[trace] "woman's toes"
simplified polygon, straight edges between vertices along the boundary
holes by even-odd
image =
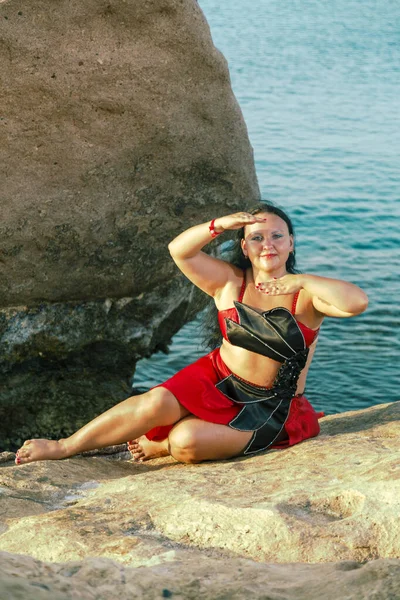
[[[32,440],[27,440],[23,445],[22,447],[18,449],[16,453],[16,457],[20,459],[27,458],[29,457],[31,448]]]
[[[29,460],[30,454],[26,449],[24,452],[23,446],[16,454],[16,455],[15,463],[18,465],[22,464],[26,461]]]
[[[20,460],[29,456],[29,452],[23,448],[22,448],[18,451],[17,456],[17,458],[20,459]]]
[[[140,462],[142,461],[144,457],[144,453],[140,451],[138,451],[133,453],[132,454],[132,460],[136,462]]]

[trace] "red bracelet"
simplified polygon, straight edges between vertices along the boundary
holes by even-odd
[[[215,229],[215,220],[217,219],[213,219],[210,224],[209,226],[209,230],[212,237],[213,239],[222,233],[224,232],[220,231],[222,232],[217,232]]]

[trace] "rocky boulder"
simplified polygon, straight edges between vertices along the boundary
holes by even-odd
[[[32,590],[38,584],[55,594],[74,592],[77,598],[107,598],[106,590],[116,584],[119,598],[138,597],[163,597],[242,598],[247,594],[255,598],[315,600],[323,595],[327,600],[370,598],[386,600],[400,596],[400,484],[399,477],[400,425],[400,402],[323,418],[321,436],[287,450],[270,452],[246,458],[194,465],[181,465],[168,458],[158,459],[142,464],[128,462],[124,454],[115,455],[116,460],[105,457],[78,457],[59,462],[38,463],[16,467],[5,461],[0,472],[0,506],[1,522],[0,549],[12,554],[2,556],[3,572],[7,585],[17,584]]]
[[[126,383],[138,358],[166,345],[172,335],[193,313],[186,281],[176,281],[176,270],[167,253],[167,244],[182,228],[243,207],[260,197],[245,123],[231,89],[227,62],[214,46],[206,20],[195,0],[61,0],[55,4],[40,0],[11,0],[0,3],[0,82],[2,142],[0,146],[2,220],[0,226],[0,268],[1,274],[0,311],[0,412],[3,428],[2,443],[13,435],[18,439],[30,433],[61,435],[130,392]],[[56,423],[48,414],[58,410],[63,405],[73,420]]]

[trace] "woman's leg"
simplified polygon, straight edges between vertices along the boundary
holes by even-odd
[[[140,462],[154,458],[171,455],[180,462],[200,462],[204,460],[212,460],[228,458],[239,455],[246,446],[251,438],[253,432],[244,432],[235,430],[226,425],[217,424],[201,420],[193,415],[189,415],[174,425],[166,439],[159,441],[150,440],[144,435],[137,439],[128,442],[128,448],[134,461]]]
[[[235,430],[226,425],[217,424],[201,420],[193,415],[189,415],[175,425],[166,439],[160,441],[148,440],[145,435],[135,440],[128,442],[128,448],[134,461],[140,462],[154,458],[171,455],[180,462],[199,462],[207,460],[225,459],[240,455],[252,437],[253,432],[245,432]]]
[[[190,414],[177,400],[173,394],[164,388],[157,387],[142,395],[131,397],[113,407],[90,422],[68,438],[57,441],[51,440],[28,440],[18,451],[16,460],[17,464],[42,460],[59,459],[74,455],[84,451],[100,448],[125,442],[129,439],[136,438],[154,427],[173,424]]]
[[[202,421],[193,415],[189,415],[174,425],[168,437],[160,441],[148,440],[145,435],[128,443],[128,447],[133,459],[138,462],[142,462],[154,458],[171,455],[181,462],[200,462],[204,460],[213,460],[227,458],[240,455],[250,440],[253,432],[243,432],[232,429],[228,426]],[[288,440],[288,435],[285,427],[275,440],[274,444]]]
[[[171,431],[168,438],[169,452],[177,461],[188,463],[192,463],[210,460],[227,459],[240,455],[248,444],[253,434],[253,431],[248,432],[235,430],[226,425],[222,425],[204,421],[192,415],[190,415],[178,422]]]

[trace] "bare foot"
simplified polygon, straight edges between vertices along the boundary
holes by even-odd
[[[128,449],[132,455],[132,459],[137,462],[141,462],[150,459],[169,455],[168,446],[168,439],[162,440],[161,442],[151,441],[144,435],[135,440],[128,442]]]
[[[38,439],[34,439],[30,440],[27,440],[21,448],[17,452],[15,462],[18,465],[36,461],[47,460],[56,460],[64,458],[67,456],[67,451],[63,440],[55,441],[56,440]]]

